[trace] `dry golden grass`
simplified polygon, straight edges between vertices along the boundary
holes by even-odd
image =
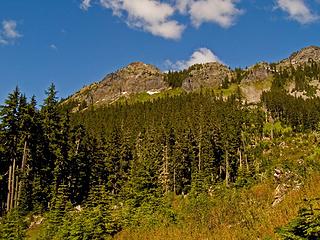
[[[126,230],[117,235],[115,239],[120,240],[165,240],[175,239],[192,240],[196,239],[203,240],[209,239],[226,240],[273,239],[278,239],[278,236],[274,232],[276,228],[284,225],[298,214],[298,210],[304,198],[314,198],[319,196],[320,188],[320,175],[314,174],[307,179],[304,186],[299,190],[290,192],[280,204],[275,207],[272,207],[273,196],[275,185],[272,181],[256,185],[249,189],[240,191],[240,193],[229,193],[227,197],[214,201],[208,206],[210,210],[208,215],[202,215],[206,219],[201,219],[201,214],[194,212],[185,213],[183,221],[181,224],[147,230],[146,229]],[[181,200],[180,205],[188,204],[186,200]],[[183,211],[179,208],[178,211]]]

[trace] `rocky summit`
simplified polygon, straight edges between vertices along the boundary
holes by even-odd
[[[272,76],[272,71],[269,64],[265,62],[261,62],[247,69],[243,81],[245,83],[256,81],[261,81],[266,79],[271,76]]]
[[[181,72],[176,72],[180,78],[182,77],[181,85],[177,86],[183,91],[189,92],[207,88],[219,89],[223,88],[223,83],[230,87],[230,84],[237,85],[240,87],[242,94],[249,103],[255,103],[259,101],[262,92],[270,89],[272,80],[275,72],[281,69],[288,69],[306,64],[311,61],[320,62],[320,48],[315,46],[310,46],[292,54],[287,58],[276,63],[272,63],[262,62],[245,69],[231,69],[225,65],[215,62],[200,64],[196,64]],[[81,110],[91,105],[109,104],[121,99],[127,99],[136,94],[143,93],[151,95],[166,91],[176,86],[172,86],[168,80],[168,73],[163,72],[156,67],[152,65],[139,62],[135,62],[113,73],[109,74],[99,82],[90,85],[85,87],[67,99],[65,102],[71,102],[74,111]],[[286,89],[292,92],[295,87],[290,87],[293,89]]]
[[[187,91],[191,91],[202,88],[214,87],[218,87],[222,84],[223,80],[227,78],[231,78],[233,74],[231,70],[227,67],[217,62],[213,62],[211,63],[201,64],[197,64],[189,68],[189,76],[184,80],[182,84],[182,88]]]
[[[279,62],[281,63],[277,64],[281,67],[287,67],[291,65],[294,66],[306,63],[310,61],[311,60],[318,62],[320,61],[320,47],[316,46],[311,46],[304,48],[299,51],[292,54],[291,55],[290,57]]]
[[[108,75],[98,83],[95,83],[84,88],[71,97],[70,100],[76,101],[83,104],[88,105],[105,103],[109,103],[114,101],[122,97],[130,96],[130,94],[144,92],[158,92],[168,87],[164,80],[164,76],[162,72],[157,68],[151,65],[140,62],[134,62],[123,68],[115,72]]]

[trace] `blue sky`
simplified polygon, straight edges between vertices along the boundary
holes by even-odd
[[[53,81],[57,87],[60,97],[66,97],[86,85],[100,80],[107,74],[134,61],[141,61],[155,65],[162,69],[181,69],[198,62],[219,61],[233,67],[245,67],[260,61],[277,61],[286,57],[294,51],[309,45],[320,45],[320,0],[152,0],[0,0],[0,103],[17,84],[29,97],[35,93],[40,105],[44,95],[44,91]]]

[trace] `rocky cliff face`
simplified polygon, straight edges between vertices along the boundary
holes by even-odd
[[[221,64],[216,62],[212,62],[214,63],[198,64],[191,67],[190,66],[189,73],[189,77],[188,77],[184,80],[182,84],[182,88],[187,91],[191,91],[202,88],[217,87],[218,87],[222,84],[223,80],[227,77],[231,78],[233,74],[231,70],[224,65]]]
[[[271,65],[267,63],[259,63],[250,68],[246,70],[246,75],[241,84],[241,90],[243,94],[249,103],[256,103],[260,101],[260,97],[263,91],[269,91],[271,86],[271,81],[275,70],[272,70]],[[300,66],[307,63],[311,61],[320,62],[320,48],[315,46],[311,46],[302,49],[299,51],[294,53],[289,57],[275,64],[276,70]],[[290,83],[286,88],[292,95],[307,98],[303,92],[294,91],[295,83]],[[313,84],[316,88],[317,96],[320,96],[320,91],[319,82],[320,81],[316,80],[309,84]]]
[[[102,81],[90,85],[82,89],[67,100],[74,103],[74,110],[78,110],[90,105],[97,104],[107,104],[115,101],[122,97],[128,97],[133,94],[147,92],[151,94],[163,91],[170,88],[165,79],[165,74],[154,66],[139,62],[135,62],[117,71],[106,76]],[[254,103],[259,101],[261,93],[270,89],[275,69],[297,66],[308,62],[312,59],[313,61],[320,62],[320,47],[310,46],[292,54],[291,56],[273,65],[273,69],[269,63],[261,62],[241,72],[241,79],[240,88],[244,96],[248,102]],[[187,71],[186,76],[182,82],[182,89],[188,92],[203,88],[218,88],[226,78],[230,79],[237,79],[237,73],[226,66],[216,62],[192,65]]]
[[[137,93],[151,91],[160,91],[168,87],[164,80],[164,76],[159,69],[151,65],[146,64],[139,62],[135,62],[117,71],[106,76],[102,81],[93,84],[84,88],[77,93],[71,97],[71,99],[80,103],[84,102],[88,105],[103,103],[109,103],[118,99],[123,96],[128,96],[133,93]]]
[[[242,94],[245,98],[248,103],[256,103],[260,101],[260,98],[263,92],[263,91],[267,91],[270,90],[271,86],[271,80],[273,76],[273,73],[271,69],[269,64],[265,62],[262,62],[248,68],[245,72],[243,80],[241,82],[240,87]]]
[[[306,63],[311,60],[318,62],[320,61],[320,47],[314,46],[311,46],[304,48],[297,52],[293,53],[290,57],[279,62],[278,66],[281,67],[287,67],[291,65],[295,66],[298,65]]]
[[[268,63],[264,62],[260,63],[259,63],[247,69],[246,72],[244,79],[241,81],[245,83],[256,81],[262,81],[272,76],[273,73],[272,72]]]

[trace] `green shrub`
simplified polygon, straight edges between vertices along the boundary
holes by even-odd
[[[315,240],[320,239],[320,209],[315,207],[318,205],[319,207],[319,199],[315,199],[311,200],[305,200],[306,202],[305,206],[299,210],[298,216],[287,225],[281,228],[277,229],[277,233],[285,240]]]
[[[0,224],[0,239],[3,240],[20,240],[25,239],[26,230],[28,226],[28,224],[27,220],[23,218],[20,214],[18,210],[13,210],[6,215],[6,216],[1,219]]]

